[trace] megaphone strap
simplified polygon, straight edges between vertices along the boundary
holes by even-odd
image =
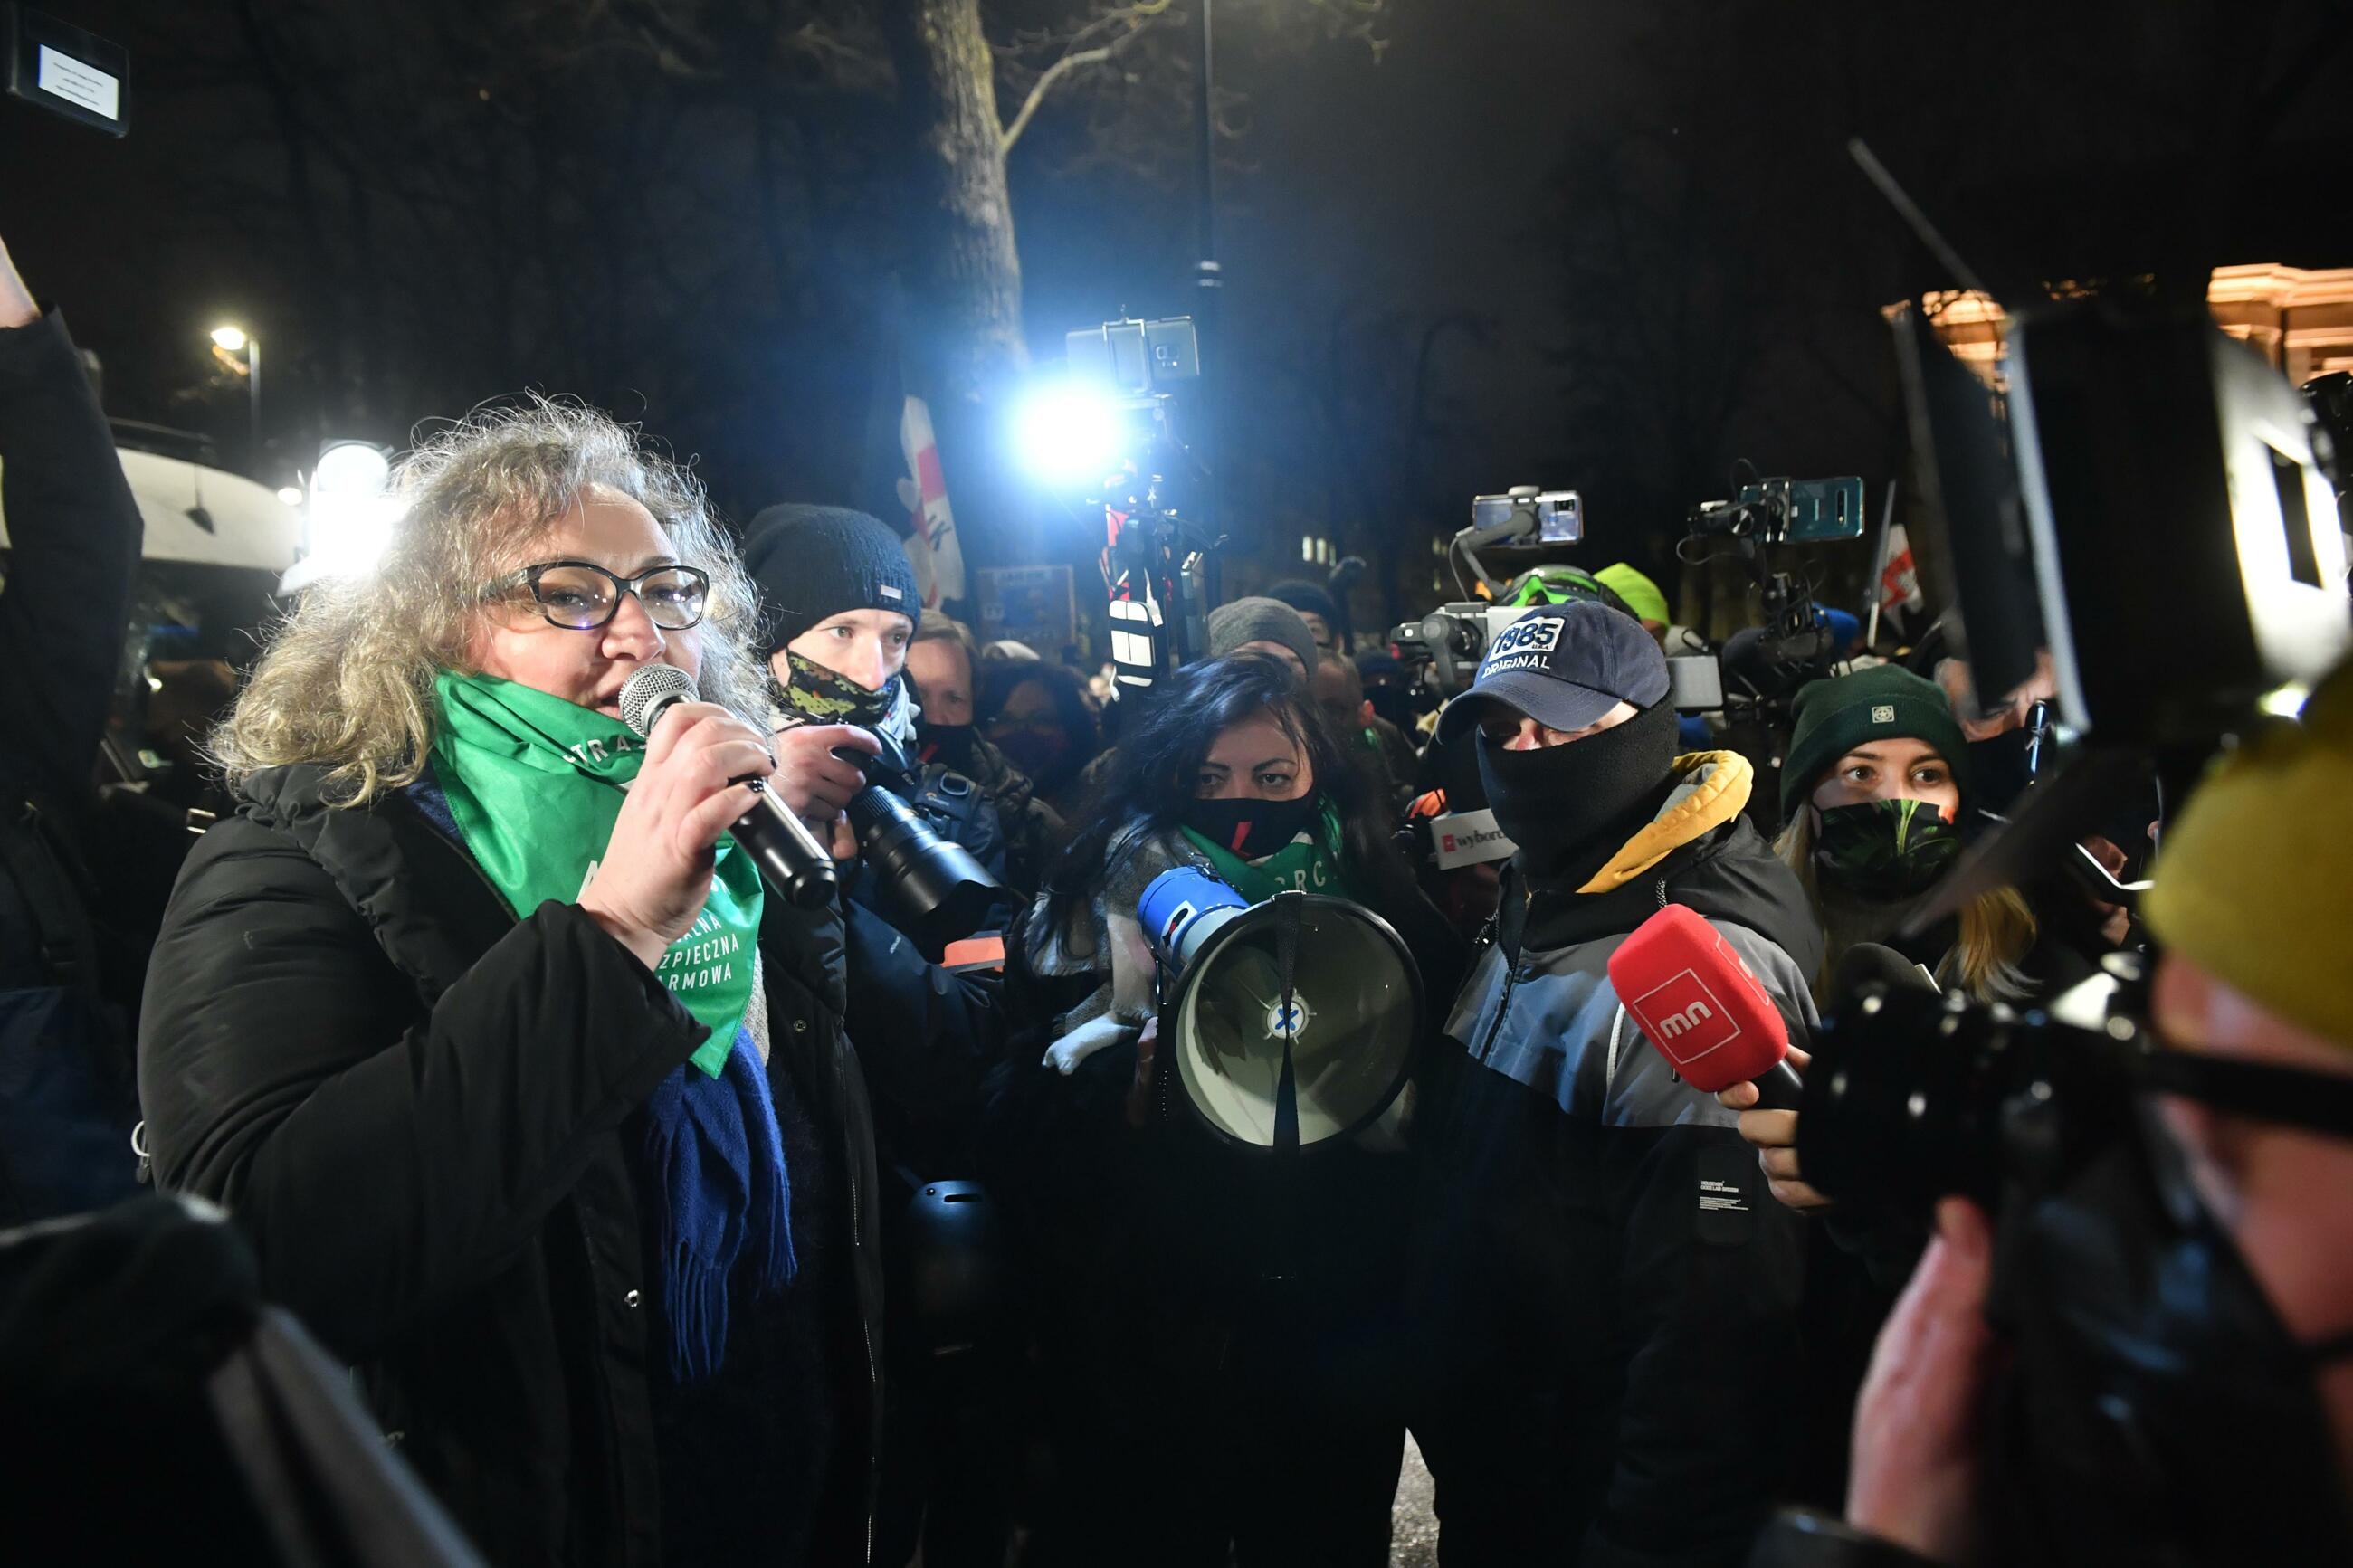
[[[1301,1145],[1293,1046],[1296,1031],[1297,1007],[1295,980],[1300,917],[1305,896],[1296,890],[1275,895],[1278,978],[1281,985],[1281,1013],[1282,1059],[1276,1098],[1272,1146],[1278,1156],[1294,1155]]]

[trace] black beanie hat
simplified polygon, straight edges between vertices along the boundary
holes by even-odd
[[[747,531],[744,561],[758,589],[764,610],[764,651],[772,652],[828,617],[849,609],[880,609],[900,612],[920,626],[923,600],[911,563],[897,535],[877,518],[850,509],[789,503],[768,507],[754,516]]]
[[[1294,579],[1276,583],[1266,589],[1263,596],[1281,602],[1303,614],[1314,614],[1323,619],[1327,626],[1336,633],[1341,623],[1336,602],[1325,586],[1310,581]]]
[[[1915,738],[1935,746],[1966,792],[1967,742],[1942,688],[1895,665],[1881,665],[1838,677],[1810,681],[1799,690],[1793,707],[1793,729],[1780,779],[1782,810],[1786,818],[1839,758],[1873,737]]]

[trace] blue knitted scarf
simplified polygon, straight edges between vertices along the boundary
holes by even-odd
[[[727,1343],[730,1278],[739,1259],[749,1261],[752,1286],[760,1295],[771,1295],[790,1280],[797,1268],[789,1226],[790,1192],[779,1128],[764,1067],[747,1032],[740,1030],[719,1076],[712,1079],[683,1063],[662,1080],[646,1104],[646,1165],[658,1190],[659,1235],[658,1297],[668,1334],[671,1378],[682,1385],[717,1372]]]

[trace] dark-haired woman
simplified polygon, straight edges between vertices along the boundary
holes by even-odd
[[[1186,864],[1213,872],[1255,900],[1289,888],[1352,900],[1388,919],[1420,963],[1429,1007],[1441,1009],[1460,978],[1460,944],[1390,844],[1387,807],[1356,751],[1339,742],[1288,668],[1241,655],[1185,669],[1116,751],[1099,799],[1032,912],[1023,945],[1039,973],[1095,977],[1095,993],[1057,1023],[1043,1062],[1008,1094],[1001,1140],[1018,1153],[1003,1173],[1040,1255],[1041,1330],[1057,1466],[1055,1493],[1039,1521],[1036,1561],[1047,1563],[1385,1564],[1406,1397],[1398,1334],[1413,1164],[1400,1131],[1408,1109],[1350,1143],[1309,1151],[1289,1174],[1287,1223],[1272,1222],[1262,1159],[1212,1148],[1190,1128],[1160,1119],[1145,1096],[1155,1046],[1153,963],[1135,920],[1136,898],[1161,870]]]

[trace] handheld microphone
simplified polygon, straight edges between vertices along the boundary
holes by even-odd
[[[1611,984],[1645,1035],[1688,1084],[1707,1093],[1716,1093],[1740,1081],[1755,1081],[1760,1093],[1759,1109],[1796,1110],[1802,1081],[1788,1061],[1788,1028],[1768,994],[1727,941],[1699,914],[1686,906],[1669,905],[1643,922],[1608,959]]]
[[[1942,991],[1930,972],[1884,944],[1860,942],[1846,951],[1833,969],[1829,995],[1844,1000],[1867,984],[1876,983],[1889,989],[1917,988],[1937,994]]]
[[[738,845],[749,852],[770,885],[798,908],[815,908],[828,901],[837,887],[832,858],[805,824],[765,787],[765,780],[750,780],[754,805],[729,829]],[[673,666],[649,663],[629,677],[619,693],[618,705],[623,721],[638,735],[649,738],[664,711],[674,702],[697,700],[698,691],[692,679]]]

